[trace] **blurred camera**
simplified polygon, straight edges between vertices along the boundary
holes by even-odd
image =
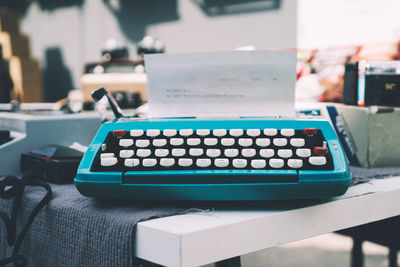
[[[383,106],[400,106],[400,61],[367,61],[363,61],[347,63],[345,69],[343,97],[343,102],[346,104],[364,106],[378,105]]]

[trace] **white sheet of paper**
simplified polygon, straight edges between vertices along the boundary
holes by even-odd
[[[295,117],[294,95],[296,76],[296,52],[272,50],[270,51],[234,51],[184,54],[163,54],[145,55],[145,61],[147,77],[149,111],[148,118],[177,117],[241,117],[278,116]]]

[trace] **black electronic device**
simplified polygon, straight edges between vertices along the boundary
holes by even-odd
[[[117,103],[121,108],[122,109],[133,109],[138,107],[142,104],[142,100],[139,93],[123,92],[115,92],[112,94]]]
[[[85,112],[73,114],[66,114],[60,111],[38,109],[33,106],[41,107],[43,103],[26,103],[22,103],[20,112],[0,112],[0,175],[13,175],[20,176],[21,173],[19,161],[22,153],[26,153],[45,145],[54,144],[70,147],[71,146],[78,147],[79,145],[88,146],[102,123],[102,117],[98,113],[92,112]]]
[[[3,58],[2,46],[0,44],[0,103],[9,103],[11,99],[11,92],[13,88],[13,82],[10,75],[9,64],[10,63]]]
[[[0,145],[4,144],[5,143],[6,143],[11,140],[10,133],[10,131],[8,130],[0,130]]]
[[[358,79],[358,62],[350,62],[345,65],[344,83],[343,94],[343,103],[350,105],[357,105],[357,101]]]
[[[74,149],[67,147],[56,145],[47,145],[27,153],[22,153],[20,164],[21,170],[24,175],[27,171],[31,171],[35,172],[36,177],[40,177],[44,180],[53,183],[61,184],[64,183],[71,183],[75,175],[80,162],[83,156],[83,153]]]
[[[163,53],[165,52],[165,43],[160,40],[151,36],[146,36],[138,43],[137,48],[137,54],[143,56],[143,54]]]
[[[129,51],[127,46],[124,42],[115,40],[116,39],[109,39],[104,45],[102,49],[102,55],[103,59],[109,61],[113,61],[124,58],[128,58],[129,56]]]
[[[378,105],[383,106],[400,106],[400,61],[366,61],[365,60],[358,62],[351,62],[346,64],[344,78],[343,101],[346,104],[364,106]]]

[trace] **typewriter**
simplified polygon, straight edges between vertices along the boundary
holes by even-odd
[[[99,198],[107,198],[141,200],[193,200],[216,201],[251,200],[309,199],[327,198],[344,194],[351,182],[351,174],[341,145],[330,123],[324,120],[265,118],[215,119],[144,119],[124,117],[119,116],[116,120],[103,124],[89,147],[80,164],[75,181],[77,189],[84,195]]]

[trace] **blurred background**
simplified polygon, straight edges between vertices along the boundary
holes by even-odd
[[[0,5],[2,9],[2,33],[8,33],[11,40],[13,51],[6,53],[5,40],[0,41],[3,45],[3,59],[10,61],[12,56],[19,56],[21,61],[30,63],[22,63],[23,72],[31,72],[31,76],[38,76],[23,84],[12,74],[15,90],[25,91],[24,101],[29,102],[43,101],[52,102],[66,97],[70,90],[82,88],[81,79],[86,64],[101,61],[101,53],[107,40],[113,39],[124,44],[129,52],[129,58],[135,60],[140,56],[137,54],[139,42],[147,35],[161,41],[166,53],[230,50],[245,46],[250,46],[258,50],[274,48],[297,49],[299,54],[298,79],[311,72],[321,73],[316,82],[313,78],[306,82],[307,86],[313,85],[306,97],[317,98],[326,90],[334,91],[320,100],[340,100],[340,82],[336,79],[345,72],[343,64],[351,58],[398,58],[398,41],[400,37],[400,21],[396,12],[400,6],[399,1],[393,0],[328,0],[324,1],[310,0],[189,0],[158,0],[140,1],[118,0],[1,0]],[[34,90],[36,97],[30,96],[29,86],[42,87]],[[38,72],[33,69],[34,61],[38,62]],[[305,82],[299,84],[302,91]],[[314,83],[322,83],[323,89]],[[19,18],[13,21],[9,17]]]
[[[147,93],[143,54],[150,53],[180,53],[231,50],[239,48],[262,50],[267,49],[289,49],[298,51],[296,98],[297,102],[343,102],[345,63],[362,60],[400,60],[400,1],[395,0],[169,0],[133,1],[129,0],[0,0],[0,103],[21,102],[59,102],[62,106],[77,99],[85,104],[68,108],[73,112],[91,108],[90,91],[105,83],[109,90],[117,94],[116,99],[123,108],[134,108],[146,101]],[[245,266],[350,266],[351,238],[329,234],[316,238],[246,256],[242,260]],[[365,244],[366,266],[387,266],[387,249],[375,245]]]

